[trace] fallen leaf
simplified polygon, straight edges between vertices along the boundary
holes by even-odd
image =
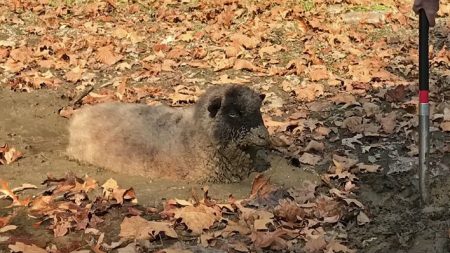
[[[257,248],[269,248],[275,250],[282,250],[287,248],[288,246],[286,241],[282,238],[280,237],[285,234],[287,232],[282,229],[278,229],[273,232],[253,232],[251,236],[251,241],[252,239],[253,245]]]
[[[317,184],[307,180],[305,180],[302,184],[297,187],[289,189],[288,192],[289,194],[297,203],[302,204],[306,203],[306,202],[315,198],[315,195]]]
[[[404,85],[399,85],[394,88],[387,91],[386,94],[386,100],[389,102],[400,102],[404,100],[406,95],[406,89]]]
[[[259,55],[261,59],[263,59],[265,54],[269,55],[270,56],[284,49],[284,47],[280,45],[273,45],[269,46],[263,47],[259,50]]]
[[[10,164],[15,161],[19,159],[23,156],[23,153],[19,151],[18,152],[15,148],[11,148],[6,144],[2,146],[0,146],[0,164]]]
[[[76,67],[72,69],[68,72],[65,75],[65,79],[70,82],[75,83],[82,79],[82,76],[84,72],[84,69],[83,69],[78,66],[76,66]]]
[[[222,59],[215,61],[216,62],[212,65],[214,66],[214,71],[219,71],[232,68],[233,67],[236,60],[235,58],[232,58],[228,59]]]
[[[232,67],[236,70],[246,70],[256,72],[262,72],[263,70],[263,69],[255,65],[249,61],[247,60],[237,59],[234,64],[234,67]]]
[[[333,239],[331,242],[330,241],[326,247],[327,251],[325,252],[334,253],[355,253],[356,251],[357,250],[352,250],[348,248],[348,247]]]
[[[68,106],[63,108],[59,111],[59,115],[65,118],[69,118],[74,114],[76,110],[74,110],[72,106]]]
[[[305,164],[311,165],[314,166],[318,164],[322,159],[322,157],[320,156],[304,152],[306,153],[301,154],[303,155],[299,158],[299,161]]]
[[[366,224],[370,222],[370,220],[366,214],[363,212],[361,210],[357,216],[357,221],[358,225],[362,225]]]
[[[319,252],[326,247],[326,242],[322,235],[321,237],[320,237],[313,239],[307,241],[304,248],[306,252],[311,253],[317,253]]]
[[[175,210],[175,219],[181,219],[181,222],[185,224],[191,230],[193,234],[199,235],[205,230],[210,228],[214,223],[220,219],[220,216],[215,209],[202,205],[197,206],[188,206]]]
[[[12,202],[11,206],[26,206],[29,204],[30,200],[29,198],[22,200],[20,200],[16,194],[15,195],[9,187],[9,184],[5,181],[1,179],[0,180],[0,193],[2,193],[13,200],[13,204]]]
[[[25,244],[21,242],[15,242],[17,243],[8,245],[8,248],[13,252],[34,253],[47,253],[47,251],[33,244],[29,245]]]
[[[177,238],[178,236],[173,228],[171,223],[165,222],[149,221],[139,216],[133,216],[131,217],[125,217],[120,226],[120,232],[119,236],[122,237],[134,239],[139,240],[143,240],[154,239],[163,232],[166,236],[173,238]]]
[[[353,149],[355,149],[354,143],[361,145],[364,144],[358,139],[360,139],[364,136],[361,134],[356,134],[356,135],[350,138],[343,138],[341,141],[342,145],[349,147]]]
[[[441,131],[450,132],[450,121],[446,122],[442,122],[440,125],[440,128],[443,130]]]
[[[115,53],[114,51],[114,47],[113,45],[109,45],[107,46],[101,47],[97,49],[96,58],[98,61],[110,66],[113,65],[119,61],[123,58],[122,56]]]
[[[238,242],[230,244],[229,243],[229,247],[238,252],[250,252],[249,248],[248,247],[245,243],[238,241]]]
[[[396,122],[397,115],[396,111],[392,111],[384,117],[379,119],[379,121],[385,133],[390,134],[392,134],[394,131],[396,126],[397,120]]]
[[[367,102],[366,103],[362,103],[364,104],[362,105],[365,113],[367,117],[370,117],[379,113],[380,111],[380,109],[378,105],[373,103]]]
[[[374,173],[380,171],[380,169],[381,169],[379,165],[371,164],[373,165],[369,165],[362,163],[357,164],[358,167],[361,172],[365,172]]]
[[[315,141],[316,140],[311,140],[306,147],[304,151],[308,152],[309,151],[314,150],[320,152],[324,152],[322,151],[326,148],[325,147],[324,143]]]
[[[260,39],[256,37],[250,37],[246,35],[242,34],[233,34],[230,38],[234,43],[238,43],[237,44],[242,46],[247,49],[252,49],[257,47],[260,42]]]
[[[322,65],[314,65],[312,66],[311,66],[308,73],[311,80],[312,81],[317,81],[325,79],[328,79],[329,75],[328,70],[327,72],[326,66]]]
[[[364,131],[364,126],[362,125],[362,121],[363,121],[362,117],[357,116],[353,116],[345,119],[344,120],[341,127],[343,128],[347,128],[350,132],[355,133],[359,133],[363,131]]]
[[[18,227],[14,225],[7,225],[5,226],[0,228],[0,233],[2,233],[12,230],[14,230]]]
[[[349,107],[347,106],[358,104],[354,95],[346,93],[339,93],[330,99],[330,100],[334,102],[337,105],[344,104],[344,108]]]
[[[165,59],[162,64],[161,66],[161,70],[169,72],[173,72],[174,70],[172,69],[178,65],[174,60],[169,59]]]

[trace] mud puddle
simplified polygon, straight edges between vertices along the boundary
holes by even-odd
[[[71,172],[78,176],[88,175],[96,180],[101,184],[110,178],[116,179],[121,187],[125,188],[134,187],[139,203],[145,205],[155,205],[163,199],[172,198],[190,198],[192,189],[200,189],[203,185],[174,182],[167,180],[153,180],[137,176],[131,176],[117,173],[91,166],[82,164],[68,159],[65,154],[65,150],[67,143],[67,128],[68,120],[58,115],[58,110],[69,103],[66,99],[61,99],[61,93],[47,90],[28,93],[19,93],[6,90],[0,90],[0,113],[2,117],[0,121],[0,143],[7,143],[24,152],[24,157],[18,161],[6,166],[2,166],[2,173],[1,178],[9,182],[14,187],[26,183],[38,185],[46,179],[48,174],[57,177],[63,177],[66,173]],[[269,176],[274,184],[288,186],[300,185],[303,180],[320,181],[319,175],[311,170],[301,169],[290,165],[284,158],[273,155],[271,160],[272,168],[264,173]],[[210,195],[218,199],[227,199],[230,194],[237,198],[242,198],[248,196],[253,179],[254,175],[238,184],[208,184]]]

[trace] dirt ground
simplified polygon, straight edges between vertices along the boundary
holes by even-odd
[[[0,72],[0,145],[8,143],[24,153],[24,157],[8,165],[0,165],[0,177],[14,187],[26,183],[40,185],[49,174],[60,178],[70,171],[81,177],[86,174],[100,182],[113,178],[124,188],[133,187],[141,206],[152,207],[160,206],[163,200],[174,198],[185,199],[191,197],[191,189],[200,189],[199,185],[134,177],[109,171],[69,160],[65,154],[68,119],[61,115],[73,101],[73,97],[87,86],[93,86],[95,95],[85,97],[83,104],[104,102],[108,99],[151,104],[157,102],[170,103],[184,106],[194,101],[198,91],[210,84],[221,80],[242,83],[267,94],[267,100],[263,107],[263,114],[274,121],[286,123],[273,131],[273,138],[284,144],[271,154],[271,167],[266,173],[274,184],[289,187],[299,185],[304,181],[320,182],[332,166],[334,153],[356,159],[359,163],[380,165],[380,170],[373,173],[354,172],[358,178],[353,193],[364,206],[370,222],[360,226],[354,218],[335,226],[333,232],[350,248],[363,253],[391,252],[395,253],[450,252],[450,133],[440,128],[441,121],[450,110],[450,75],[448,71],[449,27],[448,13],[438,19],[438,26],[431,30],[431,41],[434,60],[431,75],[431,97],[434,113],[443,117],[433,119],[432,125],[429,181],[430,203],[425,205],[421,203],[418,184],[417,141],[416,95],[417,65],[411,62],[415,59],[417,32],[411,24],[414,20],[405,14],[408,27],[391,30],[376,22],[383,22],[395,26],[403,19],[391,16],[409,6],[402,1],[391,1],[394,11],[383,5],[372,5],[352,7],[331,4],[315,12],[304,5],[312,14],[301,14],[310,19],[318,16],[320,21],[308,23],[309,32],[301,36],[307,39],[282,40],[283,29],[291,26],[276,18],[283,26],[273,26],[272,32],[263,39],[287,47],[274,60],[262,57],[253,61],[260,66],[280,63],[285,72],[272,75],[253,67],[219,70],[209,67],[198,69],[199,63],[172,65],[165,72],[164,62],[156,71],[148,53],[157,41],[173,39],[160,30],[134,24],[138,29],[142,28],[151,39],[137,42],[138,46],[125,44],[122,61],[138,58],[144,67],[112,67],[117,61],[106,67],[89,58],[92,50],[83,51],[80,55],[88,57],[85,69],[96,69],[88,75],[78,78],[69,78],[61,72],[72,70],[73,66],[55,70],[55,75],[65,80],[57,86],[52,78],[34,82],[35,73],[21,75],[8,67],[8,71]],[[395,131],[377,130],[377,134],[341,127],[346,118],[362,115],[364,124],[384,122],[374,116],[367,115],[363,105],[368,102],[376,104],[383,118],[393,111],[397,113]],[[347,35],[355,48],[347,51],[358,56],[349,70],[339,52],[344,52],[347,42],[337,35],[329,18],[335,14],[341,17],[345,26],[352,26],[354,21],[373,17],[374,28],[357,30],[368,37],[359,38],[350,31]],[[39,15],[39,10],[30,13],[5,15],[0,21],[0,49],[14,47],[6,43],[13,33],[21,38],[23,30]],[[23,212],[15,221],[25,229],[14,232],[16,236],[26,241],[29,236],[39,238],[42,244],[55,240],[61,249],[82,242],[77,234],[55,239],[48,231],[27,228],[33,221]],[[250,193],[253,176],[238,184],[208,185],[210,195],[225,201],[231,193],[235,198],[243,198]],[[320,152],[311,152],[321,157],[320,161],[313,165],[301,159],[309,142],[314,139],[324,142],[325,148]],[[114,240],[118,234],[121,210],[117,210],[106,217],[103,227],[109,233],[105,237]],[[312,65],[326,66],[328,72],[344,76],[349,72],[354,71],[349,78],[314,79]],[[100,30],[90,20],[88,24],[56,27],[73,38],[79,38],[74,30],[80,27],[94,34]],[[163,22],[180,25],[175,17],[156,17],[156,10],[146,10],[144,17],[150,18],[152,24]],[[377,58],[382,52],[387,63],[381,67],[374,63],[363,65],[362,70],[355,70],[367,53],[367,58]],[[291,59],[290,50],[301,53],[308,59],[304,69],[288,63]],[[162,91],[132,99],[140,90],[128,90],[124,87],[141,87],[142,85],[156,87]],[[24,37],[32,47],[42,37],[39,29],[32,24],[31,33]],[[239,30],[244,21],[255,25],[257,18],[243,15],[231,28]],[[331,129],[330,134],[320,139],[315,133],[316,125]],[[273,4],[266,10],[253,11],[262,20],[268,17]],[[202,27],[196,22],[189,28],[196,31],[206,29],[206,22],[199,18]],[[247,52],[257,55],[251,46],[243,45],[246,51],[241,58],[251,59]],[[357,132],[365,135],[348,145],[342,140],[354,137]],[[353,94],[357,100],[348,101],[337,94]],[[320,83],[322,88],[313,89],[311,99],[308,88]],[[73,17],[71,12],[62,15],[65,22]],[[305,119],[303,128],[292,121]],[[211,54],[222,61],[230,56]],[[212,34],[210,44],[220,43]],[[324,43],[334,44],[327,52]],[[395,89],[399,86],[406,87],[404,92]],[[291,116],[306,111],[306,116]],[[133,76],[124,82],[121,76]],[[189,92],[180,93],[180,85]],[[309,39],[314,49],[307,49]],[[0,57],[0,63],[6,65],[7,61]],[[352,15],[343,10],[351,7]],[[377,46],[383,47],[380,53],[375,50]],[[385,58],[394,51],[396,56]],[[44,73],[41,67],[31,66]],[[8,251],[1,243],[0,250]],[[362,81],[368,75],[376,76]],[[127,24],[126,17],[119,21]],[[318,25],[326,20],[327,26]],[[303,5],[315,1],[302,1]],[[304,252],[298,248],[291,252]],[[327,18],[321,19],[322,11]],[[0,206],[8,204],[2,200]],[[288,12],[279,14],[289,16]]]
[[[450,216],[449,206],[450,190],[449,164],[450,156],[447,152],[444,156],[433,156],[431,169],[436,175],[430,179],[431,204],[425,206],[421,204],[418,188],[418,182],[415,163],[407,172],[386,175],[389,165],[395,163],[395,159],[388,159],[389,149],[385,153],[387,159],[381,159],[386,168],[382,173],[361,176],[360,188],[357,192],[358,197],[367,207],[372,221],[364,226],[353,224],[346,224],[350,245],[364,252],[442,252],[450,252],[449,236]],[[138,195],[139,203],[145,206],[157,206],[166,198],[187,198],[190,194],[190,188],[197,188],[201,186],[160,181],[162,180],[151,181],[145,178],[128,176],[85,165],[68,159],[64,152],[67,141],[67,124],[68,120],[59,116],[58,110],[67,104],[69,100],[61,98],[61,92],[44,90],[27,93],[19,93],[4,89],[0,89],[0,113],[2,117],[0,127],[0,140],[7,143],[13,143],[21,150],[25,150],[25,156],[17,162],[2,168],[2,178],[7,180],[12,185],[19,185],[24,182],[38,185],[45,180],[48,173],[57,177],[63,177],[68,171],[80,175],[87,174],[101,182],[109,178],[115,178],[121,186],[134,188]],[[274,183],[290,186],[294,186],[304,180],[320,180],[317,172],[311,172],[311,169],[299,168],[289,164],[288,160],[280,156],[274,156],[271,170],[265,174],[270,175]],[[239,184],[219,185],[209,185],[211,194],[217,198],[225,199],[230,193],[239,198],[247,195],[251,186],[251,178]],[[443,137],[446,142],[450,141],[449,137],[440,133],[433,133],[431,143]],[[33,230],[32,234],[47,237],[40,233]],[[114,229],[114,218],[109,226]],[[16,126],[12,130],[11,125]],[[394,138],[393,143],[397,142]]]

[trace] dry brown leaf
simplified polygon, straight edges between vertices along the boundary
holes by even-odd
[[[234,67],[232,67],[236,70],[246,70],[256,72],[262,72],[263,70],[263,69],[257,66],[250,62],[251,61],[241,59],[237,59],[234,64]]]
[[[162,232],[167,236],[173,238],[177,238],[177,235],[171,223],[165,222],[149,221],[139,216],[133,216],[131,217],[125,217],[123,221],[120,226],[121,230],[119,236],[122,237],[134,239],[139,240],[145,240],[157,238],[158,235]]]
[[[379,119],[381,125],[385,133],[390,134],[392,134],[394,131],[396,126],[397,120],[396,122],[397,116],[397,115],[396,111],[392,111],[384,117]]]
[[[8,57],[10,53],[9,49],[1,47],[0,48],[0,61],[2,61],[2,60],[7,58]]]
[[[1,228],[8,225],[11,220],[13,217],[13,215],[7,215],[9,216],[1,217],[0,218],[0,228]]]
[[[259,50],[259,55],[262,60],[264,58],[264,54],[266,54],[270,56],[284,49],[284,47],[280,45],[273,45],[269,46],[263,47]]]
[[[443,130],[441,131],[450,132],[450,121],[446,122],[442,122],[440,125],[440,128]]]
[[[358,225],[362,225],[366,224],[370,222],[370,220],[366,214],[363,212],[361,210],[357,216],[357,221]]]
[[[82,76],[84,72],[84,69],[83,69],[78,66],[76,66],[76,67],[72,69],[68,72],[65,75],[65,79],[68,81],[75,83],[81,80]]]
[[[380,110],[379,106],[375,104],[370,102],[365,102],[367,103],[363,103],[363,106],[362,104],[365,113],[367,117],[370,117],[379,113],[380,111]]]
[[[232,234],[237,233],[241,235],[247,235],[251,233],[251,231],[247,224],[240,224],[242,223],[246,223],[241,219],[240,218],[239,222],[236,222],[229,220],[226,227],[221,231],[221,235],[226,238],[227,237],[228,237]]]
[[[272,224],[273,222],[274,214],[270,212],[262,210],[259,210],[255,213],[257,216],[258,217],[254,220],[254,224],[253,225],[255,230],[266,230],[268,229],[267,224]]]
[[[9,54],[10,54],[10,58],[18,62],[21,62],[26,64],[31,62],[33,53],[31,49],[27,47],[19,47],[21,48],[12,49]]]
[[[357,164],[358,167],[361,172],[365,172],[374,173],[380,171],[380,169],[381,169],[379,165],[371,164],[373,165],[369,165],[362,163]]]
[[[306,202],[311,200],[314,199],[315,195],[315,191],[317,186],[317,184],[307,180],[297,187],[293,188],[292,188],[288,190],[289,194],[297,203],[302,204],[306,203]]]
[[[305,245],[305,251],[309,253],[316,253],[321,252],[326,246],[326,242],[322,235],[321,237],[316,238],[311,240],[308,240]]]
[[[175,210],[175,218],[180,219],[182,223],[186,224],[186,225],[192,232],[192,233],[197,235],[202,233],[204,229],[209,229],[215,222],[219,220],[221,216],[218,211],[213,208],[202,205],[197,206],[188,206]]]
[[[173,68],[179,65],[173,60],[167,59],[165,59],[161,65],[161,70],[169,72],[173,72],[174,71]]]
[[[289,70],[295,70],[295,73],[300,76],[301,75],[303,75],[306,69],[306,62],[302,59],[293,59],[295,60],[292,60],[286,65],[286,69]]]
[[[334,154],[333,157],[334,165],[335,163],[336,167],[338,162],[343,168],[343,170],[347,170],[349,169],[358,163],[358,160],[352,159],[347,157],[341,156]]]
[[[244,243],[240,241],[238,241],[238,242],[230,244],[229,243],[229,247],[238,252],[250,252],[250,251],[247,245]]]
[[[400,102],[404,100],[406,95],[406,89],[404,85],[399,85],[394,88],[387,91],[386,94],[386,100],[389,102]]]
[[[319,127],[318,127],[313,131],[317,134],[321,136],[325,136],[325,137],[329,135],[331,131],[331,129],[327,127],[321,126]]]
[[[269,248],[275,250],[282,250],[287,248],[288,246],[287,242],[282,238],[280,237],[286,234],[286,231],[282,229],[278,229],[273,232],[253,232],[251,236],[252,241],[255,247],[258,248]]]
[[[54,225],[53,231],[54,237],[61,237],[67,234],[68,233],[70,228],[72,227],[70,223],[68,222],[59,222]]]
[[[59,115],[65,118],[70,118],[76,110],[74,110],[72,106],[68,106],[63,108],[59,111]]]
[[[279,206],[278,205],[274,211],[274,214],[276,214],[277,218],[281,218],[286,221],[292,223],[297,222],[297,221],[302,219],[306,216],[306,212],[296,203],[288,200],[281,200]]]
[[[260,42],[260,39],[256,37],[250,37],[246,35],[242,34],[235,34],[230,37],[231,41],[232,41],[237,44],[242,46],[247,49],[252,49],[257,47]]]
[[[359,133],[363,131],[364,131],[364,127],[362,123],[363,119],[362,117],[357,116],[353,116],[345,119],[344,120],[341,127],[343,128],[347,128],[350,132],[355,133]]]
[[[300,101],[309,102],[313,101],[318,97],[324,94],[324,87],[322,84],[318,83],[309,83],[304,87],[300,87],[295,89],[296,98]]]
[[[23,153],[19,151],[18,152],[15,148],[11,148],[6,144],[2,146],[0,146],[0,164],[10,164],[15,161],[19,159],[23,156]]]
[[[12,191],[9,187],[9,186],[8,182],[4,181],[5,180],[0,179],[0,193],[2,193],[13,200],[13,204],[12,202],[11,206],[26,206],[29,204],[30,200],[30,198],[27,198],[23,200],[20,200],[16,194],[12,192]]]
[[[10,58],[9,58],[3,66],[4,69],[9,72],[14,73],[20,72],[21,70],[25,69],[27,65],[22,62],[17,62]]]
[[[103,196],[107,199],[108,199],[110,195],[111,195],[113,191],[119,188],[118,184],[116,183],[118,182],[111,178],[110,178],[100,187],[103,188]]]
[[[327,251],[325,252],[334,253],[356,253],[356,250],[352,250],[350,249],[346,246],[335,240],[330,241],[326,247]]]
[[[219,80],[215,81],[212,81],[213,84],[242,84],[249,83],[252,81],[244,78],[235,77],[234,79],[230,79],[228,75],[226,74],[224,74],[219,77]]]
[[[113,45],[109,45],[97,49],[96,58],[98,61],[110,66],[113,65],[119,61],[123,58],[122,56],[115,53],[114,51],[114,47]]]
[[[3,233],[9,231],[14,230],[18,227],[15,225],[7,225],[3,227],[0,227],[0,233]]]
[[[233,67],[234,63],[236,60],[235,58],[231,58],[229,59],[222,59],[215,61],[214,65],[213,63],[214,69],[214,71],[219,71],[229,69]]]
[[[344,107],[348,107],[350,105],[358,104],[354,95],[346,93],[339,93],[330,99],[333,102],[338,105],[340,104],[344,104]]]
[[[253,181],[250,196],[250,198],[253,198],[257,196],[265,196],[276,189],[273,185],[270,184],[270,178],[266,177],[262,174],[258,174]]]
[[[8,248],[12,251],[10,252],[15,252],[32,253],[47,253],[47,251],[33,244],[29,245],[25,244],[21,242],[15,242],[17,243],[8,245]]]
[[[312,81],[317,81],[327,79],[329,78],[329,74],[326,68],[326,66],[322,65],[314,65],[310,67],[309,73],[308,73],[311,80]]]
[[[304,152],[306,153],[301,154],[303,155],[299,158],[299,161],[305,164],[311,165],[314,166],[318,164],[322,159],[322,157],[321,156],[308,153]]]
[[[227,58],[232,58],[237,57],[240,51],[240,47],[230,46],[225,48],[225,54]]]
[[[304,151],[309,152],[307,151],[315,150],[313,151],[324,152],[322,151],[326,148],[325,147],[324,143],[315,141],[316,140],[311,140],[306,147]]]

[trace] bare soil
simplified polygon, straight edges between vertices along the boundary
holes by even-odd
[[[112,93],[120,93],[122,102],[166,102],[178,85],[203,89],[205,85],[222,79],[225,73],[236,82],[249,81],[244,83],[268,94],[264,112],[280,122],[289,121],[289,116],[298,111],[305,110],[309,119],[335,130],[324,141],[326,149],[320,154],[323,159],[317,166],[307,166],[297,160],[312,137],[312,133],[294,135],[284,130],[293,140],[297,153],[291,157],[273,152],[271,169],[265,172],[275,185],[296,186],[307,180],[321,182],[320,176],[332,165],[332,154],[337,153],[356,157],[359,162],[371,164],[373,156],[382,169],[377,173],[358,174],[357,199],[363,203],[370,222],[360,227],[354,218],[335,226],[342,231],[335,231],[349,247],[365,253],[450,252],[450,134],[438,128],[439,120],[432,126],[429,180],[430,202],[424,205],[419,195],[417,154],[409,155],[411,146],[417,145],[417,126],[406,125],[395,133],[364,137],[356,150],[342,144],[341,139],[356,136],[335,123],[355,115],[364,116],[362,108],[329,102],[336,95],[346,93],[355,95],[356,99],[377,103],[382,113],[399,112],[397,130],[406,113],[417,115],[402,106],[416,95],[417,65],[417,29],[411,25],[417,23],[405,9],[411,7],[403,1],[389,1],[390,5],[364,3],[362,7],[351,4],[314,5],[314,1],[301,1],[304,9],[299,17],[280,18],[297,12],[285,5],[286,11],[277,11],[275,2],[255,9],[233,21],[224,34],[215,34],[209,25],[214,25],[210,18],[215,18],[215,7],[203,14],[195,2],[183,5],[173,4],[159,10],[149,2],[149,9],[136,0],[139,11],[134,16],[105,2],[85,16],[63,8],[51,17],[40,17],[45,12],[40,9],[2,13],[0,36],[4,48],[19,48],[22,42],[32,48],[39,44],[39,49],[34,57],[45,67],[42,59],[55,53],[47,47],[47,42],[57,48],[64,42],[79,41],[67,47],[80,55],[80,59],[74,57],[71,61],[85,63],[83,76],[69,78],[65,75],[76,67],[67,61],[68,55],[57,50],[59,69],[51,65],[53,76],[42,78],[48,69],[15,52],[14,57],[24,63],[24,69],[15,70],[16,64],[8,64],[9,72],[0,67],[0,145],[6,143],[24,152],[24,157],[9,165],[0,165],[0,178],[9,182],[12,188],[28,182],[39,186],[50,174],[59,178],[71,172],[79,176],[87,174],[101,184],[110,178],[116,179],[122,188],[134,187],[141,208],[160,207],[163,200],[171,198],[188,199],[201,185],[134,177],[101,169],[69,160],[65,155],[68,119],[60,116],[58,111],[73,102],[67,96],[78,92],[80,87],[93,85],[98,96],[102,84]],[[260,75],[258,68],[212,70],[228,59],[221,48],[232,32],[259,31],[251,27],[264,21],[273,26],[263,42],[286,47],[273,55],[259,59],[259,47],[253,48],[249,44],[241,59],[252,59],[257,66],[282,68],[285,72],[268,76]],[[193,58],[180,60],[180,65],[163,66],[166,62],[156,56],[163,41],[170,44],[173,36],[169,27],[178,34],[196,36],[205,30],[208,36],[203,45],[189,45],[201,56],[203,46],[217,63],[206,68],[196,68],[188,65]],[[61,252],[69,252],[87,245],[85,233],[72,231],[65,237],[54,238],[50,230],[32,228],[35,221],[25,210],[20,209],[12,224],[19,228],[11,232],[19,241],[37,243],[41,248],[54,243]],[[448,62],[436,60],[432,66],[431,81],[431,98],[433,106],[441,105],[440,114],[450,99],[450,77],[448,73]],[[230,194],[237,198],[248,196],[253,176],[238,184],[208,185],[210,195],[217,199],[226,200]],[[110,210],[98,229],[105,232],[108,243],[117,240],[121,223],[129,206],[125,205]],[[431,30],[430,39],[434,54],[450,49],[448,16],[439,18],[436,27]],[[109,63],[94,50],[110,44],[109,38],[119,42],[123,62]],[[386,91],[394,88],[399,80],[410,85],[402,98],[392,103],[385,101],[386,96],[377,96],[380,87]],[[165,94],[159,97],[151,92],[137,101],[128,101],[127,92],[141,85],[160,87]],[[311,82],[311,65],[326,66],[327,73],[333,73],[337,79],[322,79]],[[110,35],[113,22],[129,25],[144,36],[141,41],[136,33],[122,36],[118,29],[114,38]],[[305,103],[302,92],[307,93],[318,84],[323,84],[324,91]],[[191,10],[196,14],[189,26],[193,33],[186,34],[185,23],[180,22]],[[39,42],[47,28],[53,36],[64,39]],[[289,61],[299,58],[304,69],[295,69],[295,64],[287,68]],[[380,70],[384,74],[368,81],[361,81]],[[376,144],[369,152],[361,153],[362,145]],[[368,17],[372,20],[364,26],[353,24]],[[339,26],[350,27],[343,38]],[[0,252],[9,252],[6,245],[0,243]],[[63,80],[61,84],[54,84],[54,76]],[[181,43],[196,42],[187,36]],[[6,3],[0,3],[1,10],[9,10]],[[184,58],[174,50],[173,59]],[[0,200],[0,207],[8,205],[10,201]],[[42,28],[37,23],[46,20],[46,27]],[[0,208],[0,216],[10,211]],[[373,67],[373,73],[362,70]],[[344,17],[335,22],[337,14]],[[303,252],[303,249],[296,249],[292,252]],[[385,76],[387,71],[395,77]],[[285,80],[291,87],[284,87]],[[364,63],[361,71],[357,66]],[[6,56],[1,65],[6,65]],[[118,51],[112,51],[110,58]],[[159,15],[158,11],[168,11]],[[98,38],[98,46],[93,38]]]

